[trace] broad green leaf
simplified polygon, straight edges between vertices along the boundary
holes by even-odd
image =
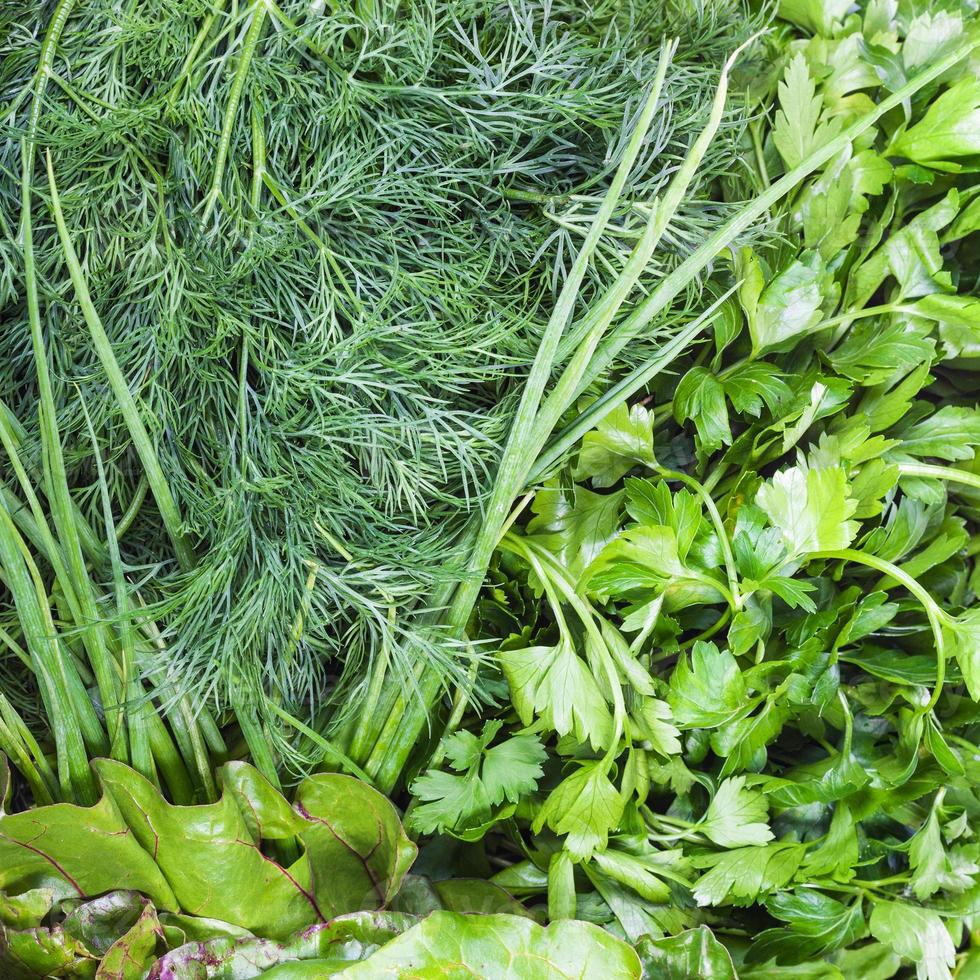
[[[575,478],[579,480],[590,479],[595,487],[610,487],[637,465],[652,465],[656,463],[653,445],[653,415],[641,405],[635,404],[629,408],[624,402],[607,414],[595,429],[584,436],[575,471]]]
[[[815,470],[799,464],[775,474],[771,481],[764,483],[757,493],[756,503],[767,515],[772,525],[780,531],[789,554],[795,556],[821,551],[848,548],[859,527],[849,519],[855,511],[856,503],[850,496],[846,473],[840,466]]]
[[[202,942],[195,942],[173,949],[161,958],[154,967],[154,975],[167,978],[206,977],[212,980],[238,980],[245,977],[272,976],[300,978],[310,980],[339,975],[351,963],[364,959],[416,924],[416,916],[390,912],[359,912],[334,918],[330,922],[314,925],[279,942],[251,937],[245,938],[219,937]]]
[[[257,841],[284,839],[294,836],[304,829],[305,823],[284,798],[255,767],[242,762],[233,761],[222,766],[219,772],[222,787],[231,794],[253,839]]]
[[[129,891],[114,891],[79,905],[67,914],[62,924],[66,934],[79,941],[93,954],[100,956],[135,924],[143,912],[146,901],[138,893]]]
[[[531,914],[502,887],[487,880],[476,878],[452,878],[434,882],[433,887],[442,907],[448,911],[471,914],[488,914],[505,913],[515,915],[527,916]]]
[[[628,945],[597,926],[581,921],[563,920],[544,927],[526,918],[506,915],[466,916],[449,912],[435,912],[419,924],[387,944],[363,962],[347,968],[340,976],[345,980],[382,980],[387,977],[414,980],[445,974],[448,964],[460,975],[479,977],[520,977],[524,980],[564,980],[569,977],[601,977],[605,980],[638,980],[642,972],[637,955]]]
[[[180,807],[168,804],[147,779],[120,763],[103,759],[95,763],[101,783],[123,816],[132,836],[167,880],[181,909],[194,914],[228,921],[261,935],[280,937],[319,919],[308,862],[302,858],[288,870],[265,857],[254,840],[231,792],[225,792],[216,804]],[[164,903],[154,900],[159,907],[174,908],[174,902]]]
[[[61,926],[14,931],[0,924],[0,974],[7,980],[31,980],[31,978],[71,976],[92,977],[98,960],[77,940],[65,933]]]
[[[980,79],[968,75],[932,101],[922,119],[903,133],[892,145],[893,152],[921,164],[941,170],[952,171],[959,169],[962,158],[980,154]]]
[[[936,913],[927,909],[902,902],[875,901],[869,922],[870,931],[873,936],[915,967],[918,980],[950,980],[952,967],[955,960],[955,946],[940,916]]]
[[[546,824],[557,833],[566,835],[565,846],[575,858],[581,860],[606,847],[609,833],[616,828],[623,813],[625,801],[608,777],[605,765],[601,762],[587,762],[580,765],[553,790],[536,816],[533,826],[537,833]]]
[[[51,910],[55,897],[55,891],[50,888],[33,888],[15,895],[10,895],[0,892],[0,923],[13,928],[21,930],[38,926]]]
[[[768,808],[765,798],[760,792],[745,788],[745,777],[737,776],[723,781],[719,786],[698,828],[703,833],[714,843],[721,847],[730,848],[765,844],[774,838],[767,821]]]
[[[396,810],[386,797],[363,782],[350,776],[324,773],[307,777],[297,789],[294,806],[307,824],[300,837],[307,850],[303,874],[311,879],[314,896],[322,919],[351,912],[376,909],[390,902],[416,857],[417,849],[404,832]],[[301,868],[294,866],[297,875]]]
[[[746,704],[746,684],[737,662],[730,652],[718,649],[713,643],[698,641],[688,655],[681,655],[671,677],[668,699],[675,721],[685,727],[710,728],[725,724],[752,708]]]
[[[113,795],[107,792],[98,803],[91,807],[57,804],[0,817],[0,889],[15,892],[42,887],[51,888],[58,897],[85,898],[120,888],[138,891],[148,896],[158,908],[177,909],[178,900],[161,870],[130,830],[123,811],[116,805]]]
[[[528,524],[527,531],[534,536],[535,540],[553,553],[572,578],[577,580],[585,569],[608,542],[614,538],[619,526],[619,513],[623,497],[621,492],[596,494],[578,485],[570,489],[547,485],[535,494],[531,507],[535,515]]]
[[[707,926],[703,925],[672,936],[657,939],[646,935],[637,945],[636,949],[642,963],[644,980],[690,980],[695,977],[704,980],[738,980],[730,953],[715,937]]]

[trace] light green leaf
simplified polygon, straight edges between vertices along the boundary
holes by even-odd
[[[856,501],[850,497],[846,473],[840,466],[812,470],[801,463],[796,466],[776,473],[772,479],[761,486],[756,497],[756,503],[767,515],[772,525],[780,531],[789,554],[795,556],[814,552],[847,548],[857,533],[858,523],[849,520],[856,508]]]
[[[524,724],[529,725],[537,715],[545,725],[562,735],[572,732],[582,742],[589,741],[596,749],[606,746],[612,734],[612,717],[602,692],[585,662],[576,654],[567,640],[563,639],[553,647],[535,647],[499,652],[498,658],[510,688],[513,703]]]
[[[759,792],[745,788],[745,777],[737,776],[723,781],[719,786],[698,828],[703,833],[716,845],[728,848],[765,844],[774,838],[767,821],[768,807],[764,796]]]
[[[713,643],[700,641],[695,643],[689,655],[681,655],[671,677],[668,699],[675,721],[686,727],[711,728],[727,723],[752,708],[752,703],[746,704],[746,684],[737,662],[731,652],[719,650]]]
[[[818,147],[829,141],[840,127],[836,122],[821,122],[823,99],[816,91],[816,85],[809,72],[805,57],[800,52],[790,62],[778,87],[778,96],[780,108],[777,112],[772,132],[773,141],[788,170],[796,166]],[[805,0],[798,2],[783,0],[780,6],[780,16],[788,17],[787,10],[807,19],[818,11],[824,12],[823,0]]]
[[[157,918],[156,912],[152,905],[147,905],[134,925],[107,950],[100,963],[95,980],[142,980],[156,959],[156,947],[163,937],[163,930]]]
[[[915,967],[918,980],[950,980],[952,967],[955,961],[955,946],[940,916],[933,911],[901,902],[876,901],[869,920],[870,933]]]
[[[902,429],[895,435],[900,441],[899,452],[908,456],[923,457],[933,457],[949,461],[967,460],[974,458],[974,450],[980,443],[980,409],[946,405],[931,414],[926,418]]]
[[[574,474],[577,480],[591,479],[592,484],[597,487],[610,487],[637,465],[654,465],[656,461],[653,446],[653,414],[639,404],[629,407],[623,402],[606,415],[593,431],[586,434],[583,439]]]
[[[704,856],[695,862],[710,868],[695,884],[693,894],[699,905],[720,905],[730,900],[735,905],[748,905],[786,885],[793,879],[806,853],[806,846],[794,843],[774,843],[764,846],[751,846]]]
[[[848,0],[779,0],[778,16],[812,33],[830,35],[834,22],[842,19],[852,5]]]
[[[748,318],[754,354],[787,349],[815,328],[824,318],[823,306],[830,304],[836,297],[836,286],[819,253],[815,251],[805,252],[769,281],[761,293],[754,311]]]
[[[628,945],[597,926],[577,920],[561,920],[544,928],[526,917],[503,915],[469,916],[438,910],[362,962],[351,966],[338,975],[345,980],[381,980],[388,977],[404,980],[421,980],[447,974],[447,969],[456,970],[455,974],[477,977],[519,977],[523,980],[561,980],[568,977],[601,977],[605,980],[639,980],[641,973],[638,957]]]
[[[600,761],[583,763],[554,789],[545,802],[535,819],[533,828],[537,834],[546,823],[557,834],[566,834],[565,846],[576,859],[583,860],[606,847],[609,833],[617,827],[624,810],[624,800],[609,778],[604,764]]]
[[[980,701],[980,608],[971,608],[946,624],[945,630],[951,653],[956,657],[966,685],[971,697],[976,701]]]
[[[527,531],[539,543],[553,553],[575,581],[607,543],[614,538],[619,526],[619,514],[623,496],[622,492],[603,494],[594,493],[580,486],[565,488],[554,485],[547,485],[535,494],[531,507],[535,515],[528,524]]]
[[[696,366],[688,371],[677,385],[673,400],[673,412],[675,420],[680,424],[692,419],[696,427],[699,449],[708,454],[724,445],[730,445],[732,440],[724,389],[720,381],[704,367]]]
[[[0,817],[0,889],[14,893],[40,887],[55,889],[58,898],[82,898],[117,889],[130,889],[147,895],[159,908],[174,909],[178,907],[176,896],[157,865],[129,831],[127,822],[111,794],[106,793],[96,805],[87,808],[68,804],[56,804]]]
[[[897,155],[904,156],[920,164],[944,171],[960,170],[959,160],[980,153],[980,80],[968,74],[964,78],[932,101],[923,117],[892,144],[892,151]]]
[[[649,743],[652,749],[664,756],[678,755],[681,751],[680,733],[673,723],[673,717],[669,704],[654,697],[643,697],[633,711],[631,716],[638,736]]]

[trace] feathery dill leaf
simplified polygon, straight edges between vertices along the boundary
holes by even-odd
[[[430,595],[465,564],[459,533],[483,497],[550,309],[617,164],[657,67],[656,47],[665,32],[680,38],[656,118],[611,227],[586,275],[579,301],[585,305],[615,278],[708,111],[719,63],[754,28],[741,3],[637,0],[633,3],[446,0],[322,11],[294,1],[256,5],[158,0],[118,5],[76,0],[64,26],[34,121],[37,149],[50,152],[66,223],[83,274],[129,389],[136,397],[199,562],[180,571],[149,494],[120,545],[126,568],[147,570],[139,592],[162,631],[162,643],[141,648],[142,666],[175,698],[211,699],[220,709],[246,702],[261,712],[268,699],[323,727],[350,709],[349,691],[366,685],[367,664],[382,654],[407,683],[420,657],[442,665],[449,684],[466,670],[458,649],[416,626]],[[100,528],[102,505],[81,392],[99,443],[106,490],[120,516],[146,490],[133,442],[76,305],[39,161],[31,195],[37,278],[65,460],[83,513]],[[29,133],[39,52],[52,13],[48,4],[5,4],[0,52],[0,202],[0,395],[26,427],[23,455],[41,471],[36,391],[16,237],[21,140]],[[731,207],[714,198],[713,180],[737,167],[743,115],[730,113],[647,272],[651,282],[678,264]],[[302,767],[314,750],[268,715],[285,761]],[[658,342],[654,329],[628,351],[640,358]],[[697,298],[696,282],[674,312]]]

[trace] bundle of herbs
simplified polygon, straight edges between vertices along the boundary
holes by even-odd
[[[161,640],[140,661],[171,694],[238,712],[256,754],[272,739],[268,764],[302,769],[321,753],[281,721],[285,714],[324,732],[350,721],[349,748],[365,756],[374,740],[371,712],[359,712],[373,678],[411,687],[418,663],[430,663],[450,686],[465,670],[451,634],[420,621],[443,583],[456,581],[470,558],[460,536],[469,515],[480,514],[545,324],[655,85],[658,95],[615,204],[625,224],[583,264],[575,302],[582,309],[616,280],[629,256],[642,208],[663,190],[708,114],[721,63],[754,27],[738,3],[607,5],[583,12],[577,4],[438,2],[311,9],[308,4],[64,3],[5,4],[2,59],[3,277],[0,398],[17,424],[24,467],[39,474],[56,433],[73,502],[95,528],[104,521],[90,431],[95,434],[111,510],[127,517],[119,562],[160,626]],[[745,113],[734,107],[723,121],[647,271],[667,275],[726,214],[713,179],[735,168]],[[652,331],[630,356],[656,348]],[[92,573],[110,581],[105,561]]]

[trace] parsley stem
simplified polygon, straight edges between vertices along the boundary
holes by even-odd
[[[980,475],[956,468],[938,465],[919,463],[898,463],[898,471],[903,475],[937,479],[960,484],[980,489]]]
[[[712,497],[698,480],[682,472],[659,467],[654,468],[665,480],[673,480],[681,482],[695,492],[702,500],[718,536],[729,584],[732,605],[736,612],[741,608],[743,600],[740,594],[736,564],[730,540],[722,518]]]
[[[929,701],[915,712],[920,715],[926,715],[935,707],[942,692],[945,679],[946,646],[942,626],[948,616],[936,603],[930,594],[918,581],[892,562],[852,549],[815,552],[808,555],[808,559],[823,559],[848,561],[867,566],[888,575],[902,584],[922,605],[926,613],[934,638],[937,656],[936,673],[936,681]]]

